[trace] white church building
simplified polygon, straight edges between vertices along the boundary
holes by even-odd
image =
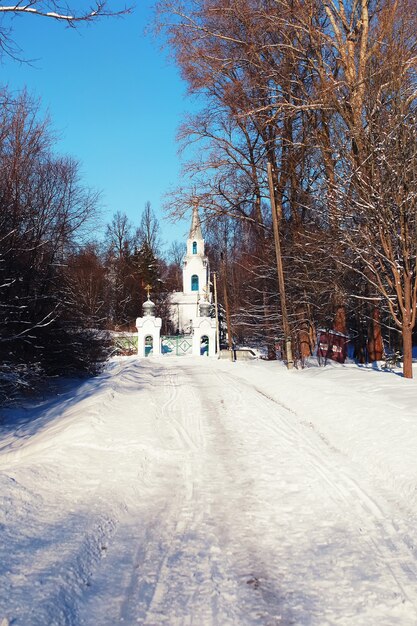
[[[209,262],[204,250],[204,241],[201,230],[201,225],[197,205],[194,205],[191,226],[187,243],[187,250],[183,260],[183,292],[173,292],[170,297],[170,318],[176,332],[175,336],[160,336],[162,320],[154,316],[155,304],[151,301],[148,290],[148,299],[143,306],[143,316],[137,318],[136,325],[138,332],[138,357],[144,357],[150,354],[154,356],[163,356],[169,353],[179,355],[190,354],[196,356],[208,356],[213,357],[217,354],[216,327],[216,321],[211,316],[212,307],[211,303]]]
[[[201,226],[197,205],[195,203],[193,210],[191,226],[187,243],[187,249],[183,261],[183,292],[172,292],[170,300],[170,315],[174,328],[181,334],[190,334],[200,315],[199,306],[206,301],[211,302],[211,296],[209,286],[209,279],[210,275],[209,262],[204,249],[204,240],[202,235]]]

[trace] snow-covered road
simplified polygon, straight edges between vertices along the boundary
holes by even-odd
[[[337,372],[334,380],[272,367],[262,363],[244,364],[170,357],[165,359],[126,359],[114,362],[104,375],[55,402],[38,407],[34,420],[6,421],[0,444],[1,517],[0,614],[16,626],[75,625],[217,626],[288,625],[416,626],[417,617],[417,539],[415,502],[410,495],[414,469],[403,459],[415,450],[417,431],[412,424],[391,459],[385,454],[388,475],[397,462],[402,493],[388,483],[376,462],[367,458],[364,433],[351,434],[359,408],[373,417],[368,391],[375,388],[376,378],[364,383],[367,372]],[[393,376],[382,380],[383,401],[378,404],[376,413],[415,393],[416,387],[399,388],[406,382]],[[389,430],[385,419],[379,428],[392,438],[389,449],[395,446],[396,427]],[[331,402],[345,390],[344,407],[333,408]],[[324,402],[317,414],[301,407]]]

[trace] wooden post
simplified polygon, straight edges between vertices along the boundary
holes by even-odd
[[[218,358],[220,358],[220,347],[219,326],[218,311],[217,288],[217,279],[216,272],[213,272],[213,285],[214,291],[215,309],[216,331],[216,346]]]
[[[226,318],[227,329],[228,337],[228,346],[230,353],[230,357],[232,361],[234,361],[233,340],[232,335],[232,331],[230,315],[229,301],[228,299],[226,265],[225,257],[223,252],[221,252],[222,269],[223,279],[223,294],[225,306]]]
[[[285,345],[287,364],[287,369],[292,369],[294,364],[293,360],[291,342],[291,336],[288,318],[285,289],[285,285],[283,269],[281,247],[278,221],[273,180],[272,164],[268,161],[267,166],[269,189],[271,205],[274,239],[276,256],[277,272],[279,290],[283,323],[283,328],[285,340]]]

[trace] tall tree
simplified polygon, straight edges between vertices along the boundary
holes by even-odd
[[[260,260],[270,238],[270,223],[263,208],[267,197],[266,162],[272,163],[273,178],[272,185],[285,261],[290,327],[304,346],[306,329],[318,322],[345,332],[348,320],[356,326],[357,337],[362,334],[364,312],[374,321],[385,316],[384,309],[378,314],[366,302],[384,306],[403,333],[405,360],[409,362],[411,330],[414,324],[414,275],[412,247],[403,250],[401,259],[392,237],[405,241],[403,208],[393,211],[392,187],[405,191],[401,200],[397,190],[396,207],[407,205],[413,215],[412,167],[415,160],[398,128],[413,142],[416,42],[416,9],[412,0],[379,0],[375,2],[344,0],[335,4],[326,0],[259,2],[215,0],[207,4],[160,0],[160,21],[166,14],[177,16],[164,23],[174,54],[192,93],[203,94],[207,103],[202,113],[186,121],[180,138],[201,143],[203,151],[188,168],[194,193],[208,211],[253,223],[259,238],[251,241],[247,251]],[[387,216],[386,210],[376,209],[377,201],[392,210],[391,259],[386,249],[388,234],[371,237],[371,226]],[[252,266],[264,278],[271,268],[270,256]],[[172,204],[177,212],[190,198],[181,189]],[[400,145],[409,164],[401,168],[395,157]],[[370,246],[376,258],[386,258],[383,270],[374,264]],[[383,152],[392,169],[383,171],[380,156]],[[268,300],[265,296],[265,327],[269,317]],[[405,231],[412,232],[411,217]]]
[[[92,352],[98,357],[101,351],[96,349],[95,335],[87,330],[92,326],[85,316],[82,321],[80,307],[70,297],[67,267],[70,252],[80,234],[94,215],[99,196],[81,184],[77,163],[70,158],[55,157],[52,152],[53,143],[47,122],[39,118],[37,105],[24,94],[16,100],[9,99],[9,106],[2,110],[0,126],[0,263],[0,306],[2,313],[0,328],[0,353],[3,372],[16,368],[35,367],[49,373],[80,368],[86,370],[94,367]],[[78,359],[80,340],[83,346],[82,359]]]
[[[137,245],[140,247],[146,245],[151,250],[154,255],[158,255],[160,252],[161,243],[160,234],[160,227],[159,222],[151,206],[149,201],[145,203],[145,207],[141,215],[139,227],[136,232]]]
[[[108,308],[109,322],[112,327],[129,325],[138,314],[140,303],[140,280],[134,260],[134,256],[137,245],[137,240],[133,225],[125,214],[119,211],[114,214],[111,223],[107,225],[105,238],[107,275],[108,279]]]

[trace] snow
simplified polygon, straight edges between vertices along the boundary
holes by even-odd
[[[286,626],[291,624],[314,626],[414,626],[417,622],[417,476],[415,454],[417,439],[416,382],[381,369],[333,364],[290,372],[280,363],[256,360],[234,363],[203,358],[166,356],[139,360],[135,357],[114,359],[102,375],[24,408],[3,410],[0,434],[0,621],[15,626],[113,625]]]

